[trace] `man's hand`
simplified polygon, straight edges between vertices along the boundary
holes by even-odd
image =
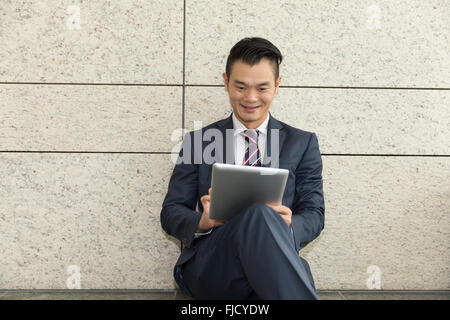
[[[282,217],[289,227],[291,226],[292,218],[292,213],[291,209],[281,204],[281,202],[277,203],[273,203],[265,204],[274,210],[278,213],[279,213],[281,217]]]
[[[210,198],[211,188],[209,188],[208,193],[208,195],[205,195],[200,198],[203,208],[203,212],[197,228],[196,232],[204,232],[214,227],[217,227],[222,225],[226,223],[226,221],[220,220],[212,219],[209,217],[210,203]]]

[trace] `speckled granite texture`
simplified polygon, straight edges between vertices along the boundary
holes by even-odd
[[[431,155],[447,155],[450,150],[450,90],[428,91],[408,90],[372,90],[364,89],[342,90],[330,89],[280,88],[270,110],[274,117],[293,126],[317,133],[321,151],[325,154],[356,154]],[[196,121],[205,125],[229,116],[230,109],[227,92],[222,88],[187,87],[186,94],[185,126],[192,131]]]
[[[427,290],[450,287],[449,267],[450,253],[448,249],[450,230],[450,158],[386,157],[351,157],[329,156],[324,158],[324,188],[327,212],[325,220],[325,228],[320,236],[300,252],[309,262],[319,288],[330,287],[340,289],[352,287],[352,289],[367,289],[366,281],[373,273],[369,267],[374,265],[378,269],[382,288],[388,290]]]
[[[69,1],[60,0],[52,1],[33,1],[20,2],[12,1],[2,1],[0,8],[0,36],[2,44],[0,51],[0,81],[34,82],[133,83],[182,83],[183,2],[178,0],[159,0],[85,1],[81,0]]]
[[[217,1],[212,6],[210,0],[187,1],[187,11],[188,23],[186,44],[187,54],[187,83],[192,84],[222,84],[221,72],[224,68],[228,52],[232,45],[240,39],[249,35],[263,36],[277,44],[285,55],[283,75],[285,79],[284,85],[297,86],[362,86],[375,87],[379,86],[406,87],[450,87],[450,72],[448,66],[448,45],[450,38],[450,2],[438,0],[422,2],[417,0],[409,1],[373,1],[369,0],[355,1],[326,1],[287,0],[235,1],[231,0]]]
[[[0,277],[0,287],[6,289],[48,288],[53,289],[65,288],[69,273],[68,267],[73,264],[80,267],[81,288],[158,288],[162,289],[173,288],[171,280],[172,268],[179,250],[178,241],[169,237],[161,230],[159,222],[159,210],[173,165],[166,155],[98,154],[1,153],[0,158],[0,176],[8,178],[0,181],[0,232],[1,236],[0,251],[2,258]]]
[[[163,232],[158,218],[173,166],[170,153],[175,154],[183,125],[190,131],[197,120],[207,124],[230,115],[229,99],[221,86],[226,57],[233,43],[246,36],[263,36],[277,44],[285,58],[281,67],[282,85],[270,111],[283,122],[317,134],[323,158],[326,211],[324,233],[300,252],[310,263],[318,290],[366,290],[378,285],[385,290],[450,290],[450,71],[449,60],[450,2],[446,1],[287,1],[215,1],[193,0],[150,1],[136,0],[114,1],[18,1],[4,0],[0,6],[0,263],[0,289],[132,289],[172,291],[175,287],[171,271],[179,252],[179,242]]]
[[[171,133],[182,126],[181,87],[119,86],[110,85],[106,86],[34,85],[0,85],[0,108],[2,113],[0,119],[2,150],[51,151],[139,152],[170,152],[172,147]]]

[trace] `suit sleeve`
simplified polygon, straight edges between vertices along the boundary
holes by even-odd
[[[325,212],[322,173],[322,161],[319,149],[318,140],[315,134],[312,132],[308,145],[300,162],[295,172],[296,184],[292,220],[292,227],[294,235],[296,251],[298,251],[319,235],[324,226],[324,216]]]
[[[188,133],[184,137],[181,150],[179,154],[178,159],[169,182],[168,191],[163,203],[160,215],[161,225],[164,231],[178,239],[187,247],[192,246],[193,238],[202,214],[199,212],[195,211],[198,193],[198,165],[194,163],[193,148],[192,137],[192,133]]]

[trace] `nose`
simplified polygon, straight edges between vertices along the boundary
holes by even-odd
[[[257,90],[251,89],[249,90],[248,90],[244,98],[245,101],[248,102],[252,103],[253,102],[257,102],[258,100],[258,95]]]

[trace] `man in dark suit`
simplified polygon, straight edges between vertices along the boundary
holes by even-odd
[[[324,226],[324,202],[322,184],[322,162],[316,135],[290,126],[273,118],[268,111],[280,84],[279,65],[283,59],[280,51],[270,42],[261,38],[244,38],[231,49],[223,78],[233,112],[230,117],[188,134],[184,138],[178,160],[171,177],[161,213],[161,223],[164,230],[181,241],[184,247],[174,269],[175,280],[185,293],[196,298],[207,299],[318,299],[308,263],[297,252],[319,235]],[[209,208],[212,165],[213,161],[247,165],[280,167],[290,171],[281,203],[256,204],[242,211],[226,222],[209,218]],[[212,161],[205,156],[211,150]]]

